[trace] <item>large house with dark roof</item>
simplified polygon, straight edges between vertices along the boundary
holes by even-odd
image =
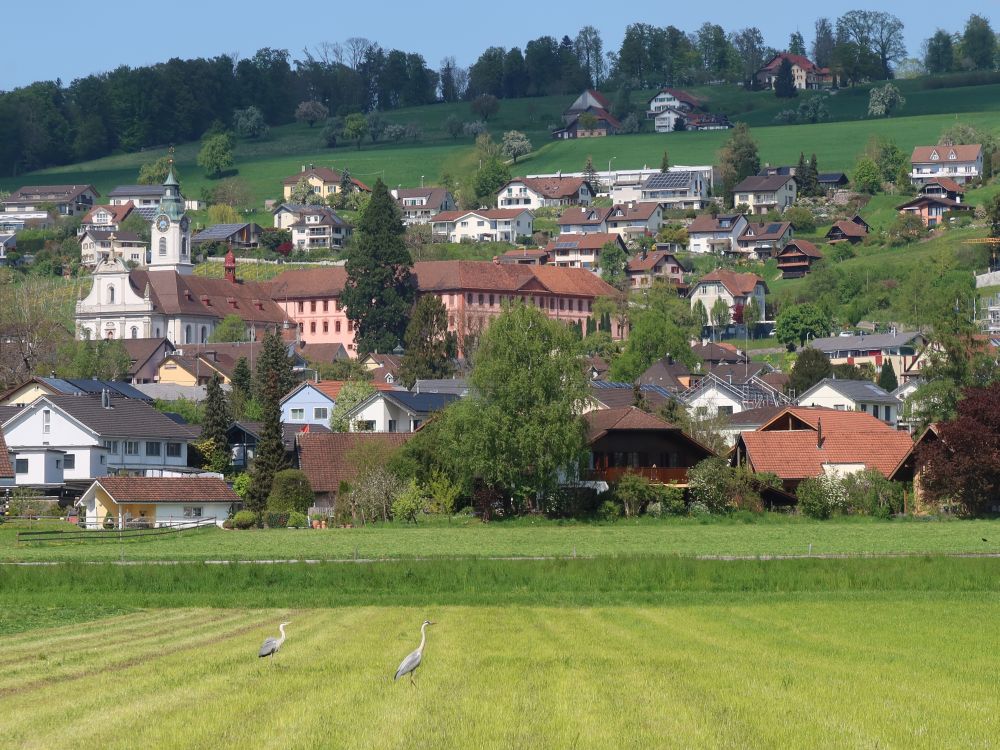
[[[131,203],[138,209],[158,209],[161,200],[165,194],[164,186],[160,184],[150,185],[119,185],[109,192],[108,199],[112,205],[119,206]]]
[[[816,245],[808,241],[799,239],[791,239],[776,255],[778,269],[782,272],[782,279],[799,278],[809,273],[813,264],[823,257]]]
[[[830,244],[834,244],[838,242],[847,242],[851,244],[856,244],[864,240],[870,231],[870,227],[864,219],[859,215],[855,215],[851,220],[839,220],[834,223],[828,231],[825,237]]]
[[[0,428],[10,449],[14,452],[18,485],[61,485],[64,481],[90,479],[117,472],[140,473],[150,475],[185,473],[187,469],[187,444],[197,436],[189,426],[179,424],[142,400],[112,396],[105,390],[99,395],[47,395],[7,414]]]
[[[430,224],[434,217],[440,213],[453,210],[457,207],[452,193],[444,188],[429,187],[427,188],[397,188],[390,191],[400,210],[405,225]]]
[[[369,445],[379,445],[390,451],[397,449],[413,436],[413,432],[368,432],[322,433],[309,431],[297,433],[295,445],[298,466],[309,479],[315,498],[315,507],[335,509],[338,493],[356,479],[359,467],[354,457],[355,451]]]
[[[19,218],[25,220],[47,218],[47,209],[51,206],[61,216],[70,216],[87,213],[93,208],[100,194],[91,184],[84,185],[40,185],[24,186],[13,192],[2,201],[2,213],[0,219],[8,219]]]
[[[753,175],[744,179],[733,188],[734,193],[733,200],[736,205],[746,205],[750,214],[765,214],[771,212],[781,212],[794,204],[797,194],[797,184],[795,178],[789,175]]]
[[[565,176],[553,177],[528,177],[514,178],[499,189],[497,196],[497,208],[511,208],[518,207],[530,209],[545,207],[575,205],[589,205],[596,194],[592,185],[582,177]]]
[[[671,132],[678,129],[677,124],[678,120],[683,121],[687,113],[701,109],[701,103],[698,99],[684,91],[665,87],[656,93],[647,103],[646,118],[654,120],[654,128],[656,132]]]
[[[123,204],[99,205],[90,210],[83,218],[77,234],[82,236],[87,230],[108,231],[119,231],[122,222],[134,211],[135,205],[130,201]]]
[[[588,90],[583,92],[563,114],[564,126],[551,132],[554,139],[567,139],[591,137],[600,137],[617,134],[621,129],[621,123],[609,111],[611,106],[606,97],[594,90]]]
[[[644,180],[639,190],[639,202],[655,202],[665,209],[701,209],[707,204],[710,185],[706,181],[702,172],[690,170],[672,170],[665,173],[652,174]]]
[[[755,260],[766,260],[777,255],[780,251],[793,237],[794,232],[791,222],[749,223],[741,235],[737,239],[736,246],[729,253]]]
[[[206,243],[221,243],[237,249],[250,249],[258,247],[262,229],[258,224],[251,222],[238,223],[216,224],[208,227],[192,237],[191,243],[193,248],[197,248]]]
[[[450,393],[413,393],[403,390],[379,390],[349,410],[346,415],[350,432],[414,432],[433,415],[443,409],[451,402],[457,400],[458,396]]]

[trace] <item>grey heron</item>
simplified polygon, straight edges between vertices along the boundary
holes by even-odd
[[[274,654],[278,651],[286,639],[285,626],[290,624],[290,622],[284,622],[279,624],[280,638],[268,637],[263,643],[259,651],[259,657],[261,658],[269,656],[273,658]]]
[[[426,619],[421,626],[421,642],[417,649],[408,655],[401,663],[394,677],[394,681],[407,674],[410,674],[411,680],[411,684],[415,684],[413,675],[418,666],[421,664],[423,651],[426,641],[426,627],[435,623]]]

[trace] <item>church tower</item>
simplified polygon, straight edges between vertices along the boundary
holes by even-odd
[[[151,242],[148,266],[150,270],[172,270],[183,275],[192,274],[190,222],[184,211],[184,200],[173,172],[172,159],[168,175],[163,185],[164,191],[159,210],[153,221],[151,232]]]

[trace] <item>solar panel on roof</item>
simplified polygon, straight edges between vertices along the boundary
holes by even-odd
[[[574,249],[579,247],[579,241],[564,241],[562,242],[557,242],[555,246],[556,249]]]
[[[776,233],[780,228],[781,225],[778,223],[772,223],[767,226],[765,233],[770,234]]]

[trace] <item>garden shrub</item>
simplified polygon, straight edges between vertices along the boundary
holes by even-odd
[[[269,511],[264,514],[264,519],[265,523],[268,528],[283,528],[287,527],[289,518],[289,512],[279,512]]]
[[[593,516],[599,507],[601,495],[594,488],[566,486],[557,488],[544,498],[544,509],[547,516],[551,518],[580,518]]]
[[[618,504],[610,500],[605,500],[599,507],[597,511],[598,518],[605,521],[617,521],[621,514],[621,509]]]
[[[847,512],[884,518],[888,518],[903,511],[904,485],[889,480],[877,471],[866,470],[846,476],[841,483],[845,496],[845,508]]]
[[[625,473],[614,486],[613,492],[615,500],[620,504],[626,517],[639,515],[645,505],[658,499],[656,490],[650,481],[639,475],[630,473]]]
[[[662,488],[658,502],[662,509],[662,514],[679,516],[685,514],[687,509],[685,502],[683,488],[667,486]]]
[[[818,519],[826,519],[836,512],[847,512],[847,501],[846,494],[842,480],[832,476],[821,476],[816,478],[809,478],[800,483],[796,491],[800,511],[807,516]]]
[[[694,517],[705,516],[711,515],[711,511],[707,505],[701,501],[695,500],[688,507],[688,514]]]
[[[452,513],[461,494],[461,487],[452,481],[443,471],[435,470],[428,481],[426,487],[429,498],[428,510],[433,513],[448,514]]]
[[[394,519],[417,524],[417,517],[423,510],[427,502],[427,498],[419,484],[412,478],[407,487],[393,500],[391,510]]]
[[[249,473],[239,473],[232,482],[233,491],[245,502],[249,491],[250,481],[250,477]]]
[[[653,517],[658,518],[663,515],[663,505],[659,502],[650,502],[645,509],[645,514]]]
[[[257,524],[257,516],[253,511],[247,510],[240,510],[232,517],[232,524],[235,529],[249,529]]]
[[[276,513],[287,513],[291,511],[306,513],[313,504],[315,497],[308,478],[300,469],[286,469],[275,473],[271,491],[267,499],[267,510]]]
[[[297,511],[291,511],[288,516],[287,523],[288,527],[299,528],[306,528],[310,526],[309,520],[306,515]]]

